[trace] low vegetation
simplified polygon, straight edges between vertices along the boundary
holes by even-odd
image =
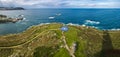
[[[88,27],[76,26],[68,25],[69,30],[64,32],[59,29],[63,26],[63,24],[55,23],[51,23],[53,24],[48,24],[32,26],[26,30],[20,33],[16,34],[12,34],[0,36],[0,57],[72,57],[70,56],[75,57],[73,56],[78,57],[120,57],[120,38],[120,31],[106,31],[98,30],[94,28]]]

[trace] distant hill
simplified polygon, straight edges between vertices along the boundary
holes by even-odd
[[[106,31],[98,30],[94,28],[88,27],[78,26],[68,25],[68,31],[63,32],[60,28],[64,25],[63,24],[53,23],[54,24],[39,25],[30,27],[30,28],[25,31],[21,33],[16,34],[12,34],[8,35],[0,36],[0,57],[120,57],[120,31]]]
[[[24,8],[20,7],[0,7],[0,10],[26,10]]]

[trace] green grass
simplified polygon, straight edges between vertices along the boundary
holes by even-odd
[[[0,49],[0,57],[6,57],[10,56],[13,52],[15,50],[11,49]]]
[[[41,34],[42,35],[38,37],[33,40],[25,45],[24,45],[19,48],[8,49],[6,48],[5,49],[1,48],[0,51],[0,57],[7,57],[11,55],[12,53],[16,53],[15,51],[18,49],[22,52],[21,53],[17,55],[19,56],[23,52],[28,55],[29,55],[28,57],[33,55],[30,54],[34,52],[34,57],[41,57],[39,56],[44,57],[71,57],[69,53],[65,48],[61,48],[55,47],[56,45],[60,47],[60,46],[64,44],[62,41],[61,37],[62,35],[62,31],[60,30],[50,30],[49,32],[49,29],[60,29],[62,25],[63,24],[52,23],[54,24],[49,24],[40,26],[40,25],[30,27],[30,28],[23,32],[16,34],[12,34],[8,35],[0,36],[0,45],[1,47],[5,46],[7,47],[8,46],[12,46],[22,44],[32,39],[41,33],[41,32],[46,31],[45,33]],[[94,57],[95,54],[97,54],[97,56],[95,56],[95,57],[99,56],[102,48],[102,42],[104,38],[103,37],[103,31],[97,30],[92,28],[88,28],[88,29],[84,27],[69,26],[68,25],[69,29],[66,33],[65,31],[64,34],[66,38],[65,37],[68,46],[70,47],[74,44],[72,43],[77,43],[77,45],[76,50],[74,55],[77,57],[90,57],[88,56]],[[119,45],[120,41],[120,31],[108,31],[110,36],[110,38],[112,42],[112,44],[115,50],[118,49],[119,51],[120,47],[120,43]],[[30,51],[28,48],[28,47],[32,49]],[[24,49],[26,50],[21,50]],[[27,51],[26,53],[24,52]],[[57,35],[54,35],[55,34]]]
[[[56,50],[56,48],[48,47],[43,46],[41,47],[36,48],[34,53],[34,57],[53,57],[54,54]]]
[[[78,46],[75,48],[77,48],[75,52],[75,56],[78,57],[86,57],[85,50],[86,45],[85,47],[86,43],[85,41],[80,41],[78,42],[77,43]]]
[[[77,48],[75,52],[75,56],[78,57],[85,57],[86,56],[85,52],[85,48],[86,42],[85,40],[81,40],[79,37],[78,33],[80,33],[82,32],[74,27],[70,26],[68,32],[65,32],[66,39],[67,43],[69,46],[69,47],[73,45],[72,44],[76,42],[77,43],[77,47],[75,48]]]
[[[60,50],[52,57],[71,57],[68,52],[65,48],[60,48]]]
[[[37,35],[43,31],[51,29],[57,29],[61,27],[61,24],[58,24],[54,23],[52,24],[41,26],[37,25],[39,26],[33,26],[28,29],[25,31],[21,33],[8,35],[2,36],[0,36],[0,46],[5,46],[5,47],[9,46],[13,46],[21,44],[33,38]],[[59,36],[57,37],[60,37],[60,35],[58,32]],[[1,40],[4,39],[6,40]]]
[[[75,42],[78,40],[77,32],[79,32],[79,30],[77,30],[77,29],[73,27],[69,27],[69,30],[63,34],[65,34],[65,35],[68,46],[70,46]]]

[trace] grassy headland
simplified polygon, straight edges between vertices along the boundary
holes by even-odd
[[[120,31],[105,31],[99,30],[89,27],[76,26],[68,25],[69,30],[65,32],[61,31],[60,28],[64,25],[62,24],[57,23],[53,23],[51,24],[39,25],[30,27],[30,28],[23,32],[16,34],[12,34],[8,35],[0,36],[0,57],[72,57],[106,57],[120,57],[119,52],[120,54],[120,35]]]

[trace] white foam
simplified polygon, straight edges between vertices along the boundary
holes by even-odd
[[[68,24],[65,25],[69,25],[80,26],[79,24],[68,23]]]
[[[70,23],[66,24],[67,25],[78,26],[86,27],[90,27],[98,29],[99,27],[92,26],[88,26],[84,24],[82,25]]]
[[[26,18],[23,18],[23,20],[26,20]]]
[[[65,25],[67,25],[77,26],[90,27],[94,28],[99,29],[99,27],[93,26],[88,26],[84,24],[82,25],[71,23],[69,23]],[[115,29],[115,28],[111,29],[103,29],[101,30],[105,30],[116,31],[120,31],[120,28]],[[41,23],[38,25],[37,26],[47,25],[48,24],[52,24],[50,23]],[[25,25],[27,24],[23,23],[21,23]],[[63,24],[65,23],[60,23]],[[33,24],[33,26],[34,26],[34,25]]]
[[[89,24],[93,24],[91,25],[96,24],[100,24],[100,22],[96,21],[89,20],[85,20],[85,23],[84,24],[88,25]]]
[[[109,30],[115,31],[118,30],[116,31],[120,30],[120,29],[113,29],[115,28]]]
[[[67,25],[80,26],[86,27],[90,27],[94,28],[99,29],[99,27],[93,26],[88,26],[84,24],[82,25],[71,23],[67,23],[69,24],[65,24]],[[114,29],[103,29],[101,30],[105,30],[116,31],[120,31],[119,27],[118,29],[112,28]],[[52,24],[50,23],[41,23],[39,24],[40,26],[43,25]],[[63,24],[65,23],[60,23]]]
[[[40,23],[39,25],[41,26],[42,25],[51,24],[49,23]]]
[[[59,13],[55,15],[59,16],[62,15],[60,14],[62,13]]]
[[[54,19],[56,17],[52,16],[47,18],[51,19]]]
[[[81,26],[85,27],[87,25],[84,24]]]

